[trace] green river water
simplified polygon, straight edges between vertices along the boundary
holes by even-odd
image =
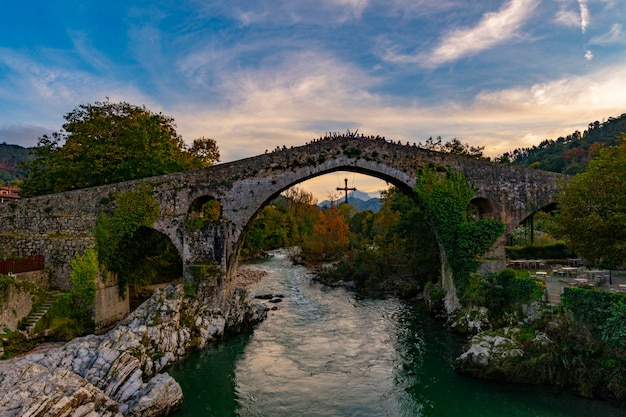
[[[277,251],[269,261],[253,266],[268,271],[267,277],[249,289],[252,294],[284,294],[284,299],[252,333],[231,337],[200,352],[196,352],[168,371],[182,386],[185,398],[183,407],[175,417],[224,416],[377,416],[576,417],[626,416],[626,410],[605,403],[552,392],[546,387],[532,387],[477,380],[456,374],[451,367],[460,350],[460,340],[445,330],[442,324],[414,303],[395,300],[361,298],[341,288],[328,289],[312,282],[305,268],[292,266],[283,252]]]

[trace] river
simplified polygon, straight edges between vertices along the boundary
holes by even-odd
[[[267,306],[278,306],[252,333],[231,337],[200,352],[196,352],[168,370],[181,385],[185,396],[183,407],[175,417],[282,416],[400,416],[561,417],[602,417],[623,416],[625,411],[606,403],[555,393],[545,387],[531,387],[477,380],[456,374],[451,367],[460,350],[460,340],[446,331],[441,324],[416,303],[387,299],[362,298],[342,288],[327,288],[312,282],[305,268],[291,265],[284,251],[276,251],[270,260],[253,266],[269,273],[262,281],[250,287],[251,294],[284,294],[283,302]]]

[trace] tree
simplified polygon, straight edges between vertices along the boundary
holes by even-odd
[[[192,144],[188,151],[190,155],[191,155],[203,161],[206,165],[211,165],[220,160],[220,153],[215,140],[214,139],[201,137],[202,138],[195,139]]]
[[[317,207],[317,199],[312,193],[298,187],[292,187],[281,194],[285,197],[285,201],[288,212],[297,220],[299,237],[302,239],[312,235],[314,225],[317,221],[319,217],[319,211]],[[293,242],[297,243],[301,242]]]
[[[295,218],[289,211],[284,203],[283,199],[276,199],[270,204],[264,207],[255,220],[251,228],[247,233],[241,249],[241,256],[245,259],[257,257],[265,251],[272,250],[297,244],[300,240],[299,227],[300,219]]]
[[[96,281],[99,271],[97,256],[95,249],[90,246],[83,254],[71,259],[71,264],[72,270],[71,277],[72,287],[70,295],[73,308],[72,310],[78,320],[83,322],[91,319],[91,310],[95,302],[96,290]]]
[[[467,143],[462,143],[459,139],[455,138],[443,144],[440,136],[435,139],[431,137],[424,142],[426,143],[419,143],[419,146],[423,148],[439,152],[447,153],[469,157],[477,159],[483,159],[483,153],[484,147],[476,147],[472,146]]]
[[[302,248],[302,252],[305,259],[312,262],[328,261],[340,259],[349,249],[349,228],[344,219],[343,215],[336,206],[334,206],[320,213],[319,219],[313,229],[313,236],[309,239],[303,242]]]
[[[600,264],[611,269],[626,263],[626,134],[622,134],[622,141],[618,146],[600,148],[599,156],[591,161],[587,171],[577,175],[566,183],[559,195],[559,206],[555,216],[556,227],[554,231],[555,235],[564,239],[569,248],[579,256],[595,264]]]
[[[66,121],[61,131],[40,137],[33,151],[34,159],[24,165],[29,169],[22,190],[26,197],[112,183],[198,168],[216,161],[219,155],[213,139],[198,138],[188,151],[181,136],[177,134],[173,118],[149,110],[144,106],[137,106],[124,102],[114,103],[107,101],[80,105],[63,117]]]

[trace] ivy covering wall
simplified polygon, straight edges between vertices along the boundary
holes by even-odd
[[[97,221],[94,233],[96,240],[95,246],[100,266],[108,270],[117,272],[120,291],[124,291],[128,280],[128,272],[136,256],[137,248],[132,238],[141,226],[151,227],[158,218],[160,211],[160,205],[152,195],[150,187],[146,185],[137,189],[116,195],[116,207],[111,215],[103,214]]]
[[[423,206],[427,217],[432,224],[436,236],[446,255],[447,261],[453,273],[457,293],[461,298],[469,282],[470,275],[476,271],[480,264],[480,257],[487,252],[504,231],[504,225],[499,221],[492,219],[485,219],[474,221],[468,219],[467,210],[475,193],[474,189],[468,186],[465,176],[461,173],[448,168],[439,168],[429,165],[419,174],[415,190],[419,197]]]

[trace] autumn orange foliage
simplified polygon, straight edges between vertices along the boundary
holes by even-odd
[[[318,220],[314,226],[313,231],[313,236],[303,244],[303,255],[309,262],[316,262],[336,260],[346,253],[350,246],[349,239],[349,227],[342,213],[336,207],[332,207],[325,211],[320,212]]]

